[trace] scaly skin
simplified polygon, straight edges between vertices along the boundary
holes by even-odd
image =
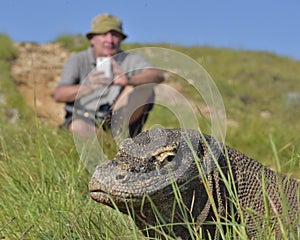
[[[137,225],[145,235],[153,237],[179,236],[183,239],[189,239],[191,235],[197,235],[201,227],[205,239],[209,234],[216,239],[222,229],[214,224],[220,215],[222,222],[230,221],[245,222],[248,238],[262,238],[258,231],[263,223],[263,217],[266,213],[266,201],[268,206],[268,213],[274,224],[274,232],[279,239],[281,236],[280,229],[282,225],[287,226],[296,231],[296,225],[299,220],[299,181],[276,173],[238,151],[224,146],[208,135],[201,136],[197,131],[178,129],[155,129],[150,131],[144,131],[136,137],[123,142],[115,159],[97,167],[89,185],[91,197],[98,202],[114,207],[114,203],[123,212],[129,214],[134,218]],[[232,196],[224,184],[229,181],[230,189],[235,189],[237,197]],[[180,223],[171,227],[161,227],[163,223],[171,224]],[[283,201],[289,207],[282,207]],[[280,215],[281,224],[276,216]],[[187,227],[186,222],[190,222],[190,227]],[[178,193],[182,199],[178,201]],[[153,207],[153,203],[159,214]],[[239,208],[234,207],[239,204]]]

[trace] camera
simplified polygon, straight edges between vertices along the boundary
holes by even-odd
[[[111,61],[109,57],[98,57],[96,63],[96,69],[103,72],[104,76],[108,78],[110,80],[112,80],[113,75],[112,72],[112,68]]]

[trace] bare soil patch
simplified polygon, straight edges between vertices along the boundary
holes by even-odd
[[[63,104],[54,102],[53,95],[54,89],[60,78],[63,65],[71,53],[58,44],[42,44],[40,45],[32,43],[26,43],[22,44],[15,44],[20,54],[17,60],[12,65],[11,73],[14,80],[16,81],[17,87],[26,100],[29,106],[36,111],[38,118],[43,122],[56,126],[62,123],[64,115]]]

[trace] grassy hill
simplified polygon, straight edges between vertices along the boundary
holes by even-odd
[[[118,212],[99,205],[89,198],[87,186],[90,177],[80,160],[71,135],[40,123],[34,110],[28,107],[25,100],[18,92],[9,71],[10,63],[19,56],[8,36],[0,35],[0,44],[0,73],[0,146],[0,238],[13,239],[141,239],[141,235],[135,228],[131,220]],[[294,176],[300,179],[300,123],[300,62],[270,53],[262,52],[240,51],[229,49],[219,49],[208,47],[186,47],[161,44],[155,46],[171,49],[186,54],[202,65],[212,77],[220,92],[224,102],[227,116],[227,128],[226,143],[268,166]],[[148,126],[159,124],[170,127],[177,127],[178,123],[173,115],[161,106],[156,106],[150,116]],[[201,99],[193,98],[195,90],[174,74],[165,83],[176,85],[183,95],[195,102],[201,103]],[[77,51],[87,46],[87,42],[80,36],[62,36],[56,40],[73,51]],[[124,50],[145,46],[140,44],[124,44]]]

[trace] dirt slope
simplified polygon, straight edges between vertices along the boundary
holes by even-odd
[[[63,65],[71,53],[57,44],[45,44],[39,45],[31,43],[27,43],[23,44],[15,44],[20,53],[19,57],[12,65],[11,73],[17,84],[18,89],[25,98],[30,106],[37,111],[37,115],[41,121],[57,126],[62,122],[64,114],[63,105],[56,103],[53,98],[53,93],[56,83],[59,81],[61,72]]]

